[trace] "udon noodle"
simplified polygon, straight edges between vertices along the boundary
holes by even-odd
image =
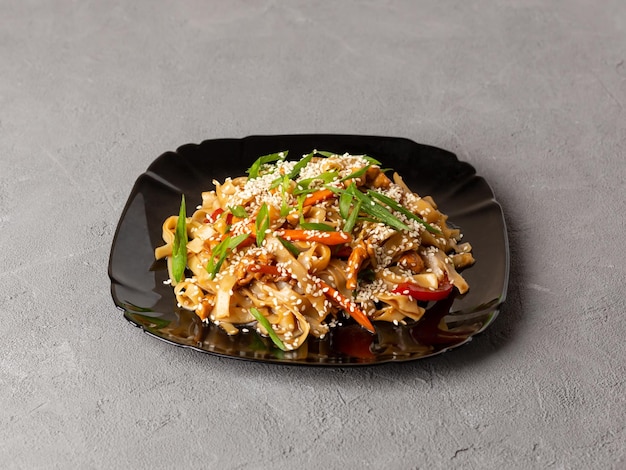
[[[462,236],[459,230],[448,225],[447,219],[431,197],[421,197],[409,189],[398,174],[388,177],[378,161],[366,155],[340,155],[315,151],[296,161],[287,160],[285,152],[260,157],[244,176],[228,178],[223,182],[214,181],[215,190],[202,193],[202,202],[190,217],[171,216],[165,220],[162,231],[165,244],[154,251],[157,259],[166,258],[171,283],[179,306],[195,312],[203,321],[217,325],[230,335],[254,329],[264,336],[270,335],[275,344],[285,350],[298,349],[310,335],[321,338],[349,316],[371,332],[380,321],[402,324],[421,319],[427,302],[446,298],[456,288],[462,295],[470,288],[458,271],[474,262],[469,243],[460,243]]]

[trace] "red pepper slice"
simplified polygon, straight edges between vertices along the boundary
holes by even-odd
[[[208,216],[204,219],[204,223],[215,223],[221,215],[225,212],[223,208],[217,208],[212,214]],[[226,216],[226,224],[231,226],[233,218],[234,217],[232,213],[228,213]]]
[[[442,300],[448,297],[452,291],[454,286],[448,281],[446,279],[439,289],[432,290],[412,283],[401,283],[391,292],[398,294],[406,295],[420,301],[437,301]]]
[[[205,219],[205,223],[215,223],[215,222],[220,215],[224,212],[224,209],[220,208],[218,208],[208,217]]]

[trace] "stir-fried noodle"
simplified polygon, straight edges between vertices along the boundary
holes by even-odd
[[[263,335],[270,334],[275,344],[288,351],[300,347],[310,335],[322,338],[344,315],[352,318],[368,330],[375,331],[372,322],[382,321],[400,323],[419,320],[424,313],[424,302],[446,298],[454,288],[464,294],[470,287],[457,270],[474,263],[469,243],[460,243],[461,231],[448,226],[447,219],[430,197],[420,197],[409,189],[398,174],[388,177],[378,161],[363,155],[339,155],[315,151],[296,161],[287,161],[285,152],[260,157],[248,171],[248,176],[229,178],[222,183],[214,181],[216,190],[202,193],[202,203],[190,217],[186,217],[183,200],[181,215],[169,217],[163,224],[164,245],[155,250],[156,259],[166,258],[171,281],[179,306],[194,311],[204,321],[218,325],[229,334],[237,334],[241,328],[255,328]]]

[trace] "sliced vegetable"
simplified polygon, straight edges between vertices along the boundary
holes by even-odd
[[[309,230],[285,229],[276,231],[276,235],[290,241],[312,241],[322,243],[329,246],[342,244],[352,242],[352,235],[346,232]]]
[[[361,201],[357,201],[357,202],[352,210],[346,220],[343,228],[345,232],[351,233],[357,220],[359,213],[361,209]]]
[[[315,181],[321,181],[327,184],[337,179],[339,175],[337,171],[330,171],[328,172],[324,172],[317,176],[301,180],[297,182],[297,187],[294,193],[296,195],[310,193],[317,191],[318,189],[309,188],[310,184]]]
[[[280,152],[262,156],[257,159],[247,171],[249,178],[253,179],[259,177],[259,171],[262,165],[268,163],[284,160],[288,154],[288,151]]]
[[[224,209],[222,208],[218,208],[209,216],[207,216],[207,218],[205,221],[205,222],[210,223],[214,223],[218,218],[224,211]]]
[[[391,292],[408,296],[420,301],[437,301],[442,300],[448,297],[452,291],[454,286],[447,280],[438,288],[433,290],[411,283],[401,283]]]
[[[250,308],[250,312],[253,316],[263,327],[267,331],[270,338],[276,346],[280,349],[284,351],[288,350],[286,346],[273,329],[271,324],[267,318],[263,316],[259,310],[254,307]]]
[[[300,251],[295,245],[288,241],[284,239],[279,237],[278,239],[282,244],[290,253],[296,257],[301,253],[301,249]]]
[[[253,245],[256,241],[256,237],[252,234],[248,234],[247,238],[237,245],[238,249],[247,247]],[[227,234],[223,237],[228,236]]]
[[[363,158],[373,165],[381,165],[382,163],[372,157],[367,155],[363,155]]]
[[[299,175],[302,169],[306,167],[311,160],[315,156],[316,152],[311,152],[305,156],[295,164],[291,171],[287,175],[283,175],[290,180],[295,180]],[[280,177],[273,180],[269,188],[272,189],[276,187],[280,184],[281,179]]]
[[[354,198],[349,192],[345,191],[340,194],[339,201],[339,211],[341,216],[345,219],[347,219],[350,213],[350,208],[352,204]]]
[[[269,227],[270,220],[269,219],[269,210],[267,204],[264,202],[259,210],[255,223],[256,233],[257,246],[261,247],[266,235],[266,231]]]
[[[315,230],[329,232],[335,231],[335,227],[332,226],[328,224],[323,223],[305,222],[300,222],[300,227],[305,230]]]
[[[286,217],[289,213],[291,209],[288,203],[288,188],[289,190],[291,179],[285,174],[282,179],[282,184],[280,188],[281,192],[281,202],[280,217]]]
[[[269,265],[253,264],[248,267],[248,270],[251,272],[266,274],[274,276],[278,276],[282,275],[282,274],[278,267],[274,265]]]
[[[317,154],[321,155],[325,157],[330,157],[338,154],[331,152],[327,151],[323,151],[315,150],[314,153]]]
[[[302,205],[307,206],[314,205],[318,203],[335,197],[335,193],[330,190],[326,189],[322,189],[316,191],[312,193],[307,194]]]
[[[400,204],[398,202],[387,196],[372,190],[368,190],[368,195],[377,199],[383,202],[387,205],[394,210],[403,214],[409,218],[414,220],[423,225],[429,232],[437,234],[441,234],[441,232],[433,227],[418,216],[407,209]]]
[[[186,207],[184,193],[182,196],[178,219],[174,236],[172,251],[172,274],[176,282],[180,282],[183,277],[187,262],[187,244],[188,240],[186,226]]]
[[[377,223],[383,223],[392,227],[400,231],[410,231],[410,228],[399,219],[391,213],[388,209],[357,189],[355,185],[350,185],[347,189],[343,189],[327,185],[325,188],[340,196],[347,193],[357,199],[361,202],[361,212],[364,212],[372,218],[371,220]]]
[[[229,207],[230,212],[236,217],[241,218],[247,218],[248,214],[246,210],[243,206],[239,205],[235,206]]]
[[[364,167],[363,167],[356,171],[342,178],[340,182],[348,181],[347,180],[359,178],[365,174],[371,166],[369,165]]]
[[[212,280],[218,272],[230,252],[236,248],[249,238],[249,234],[243,234],[233,237],[227,236],[213,249],[206,268]]]
[[[291,171],[288,175],[289,180],[290,179],[294,179],[298,177],[300,173],[301,170],[306,167],[311,160],[314,155],[314,153],[310,153],[304,157],[296,163]]]
[[[318,280],[318,284],[325,295],[328,299],[334,302],[339,306],[359,324],[372,333],[375,333],[375,329],[366,314],[362,312],[356,303],[346,297],[337,290],[332,287],[322,280]]]
[[[372,199],[365,194],[361,192],[352,185],[348,189],[357,199],[361,201],[361,211],[364,212],[375,219],[400,231],[410,231],[410,228],[390,212],[389,210]]]

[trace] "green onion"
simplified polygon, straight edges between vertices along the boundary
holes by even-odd
[[[265,233],[269,226],[270,221],[269,218],[269,210],[267,204],[263,203],[258,213],[255,223],[256,231],[256,236],[257,244],[260,248],[265,238]]]
[[[309,189],[309,185],[314,181],[319,180],[327,184],[331,182],[336,179],[339,175],[337,171],[331,171],[329,172],[325,172],[317,176],[310,178],[305,179],[297,182],[297,186],[294,192],[295,195],[303,194],[303,193],[315,191],[320,188]]]
[[[364,194],[357,190],[356,192],[357,198],[361,200],[362,204],[361,210],[374,218],[391,227],[401,231],[410,231],[409,227],[391,213],[388,209],[372,200]]]
[[[292,243],[287,240],[284,239],[279,237],[278,239],[289,252],[296,257],[302,252]]]
[[[372,190],[368,190],[368,195],[378,199],[386,204],[394,210],[403,214],[409,218],[414,220],[418,222],[423,225],[429,232],[437,234],[441,234],[441,232],[433,227],[418,216],[407,209],[401,205],[396,201],[387,196]]]
[[[275,188],[279,186],[283,182],[285,177],[288,180],[296,179],[300,172],[310,161],[315,154],[312,153],[305,156],[299,161],[296,163],[290,173],[277,178],[272,181],[269,188],[270,190]]]
[[[347,219],[350,213],[350,208],[352,203],[353,197],[350,193],[346,192],[341,192],[339,199],[339,211],[341,215],[344,219]]]
[[[268,163],[284,160],[288,153],[288,151],[280,152],[262,156],[257,159],[247,171],[249,178],[253,179],[259,177],[259,171],[262,165]]]
[[[343,231],[351,233],[357,220],[357,218],[361,208],[361,202],[359,199],[355,205],[352,211],[349,215],[345,222]]]
[[[270,338],[277,347],[283,351],[287,351],[286,346],[273,329],[268,319],[264,316],[261,313],[257,308],[250,308],[250,312],[253,316],[263,327],[268,333]]]
[[[363,158],[373,165],[381,165],[382,163],[372,157],[367,155],[363,155]]]
[[[304,202],[306,198],[306,195],[302,194],[303,195],[298,195],[297,200],[297,209],[299,216],[299,220],[300,222],[304,222],[303,210]]]
[[[220,269],[230,251],[234,250],[239,245],[249,237],[249,234],[243,234],[232,238],[228,236],[223,240],[213,249],[206,268],[210,275],[211,279],[213,279]],[[215,258],[219,258],[216,263]]]
[[[303,195],[305,196],[316,192],[320,190],[316,186],[315,188],[311,188],[303,189],[296,187],[297,188],[293,191],[293,195],[298,196]]]
[[[301,160],[296,163],[292,170],[288,175],[289,179],[295,179],[299,174],[302,169],[307,166],[310,161],[314,155],[315,154],[311,153],[302,158]]]
[[[317,150],[313,153],[321,155],[325,157],[330,157],[335,155],[337,154],[333,152],[323,151],[322,151]]]
[[[368,165],[344,177],[339,182],[343,182],[350,179],[355,179],[360,177],[368,171],[371,166],[369,165]]]
[[[235,216],[239,218],[247,218],[248,214],[246,210],[243,206],[239,205],[232,207],[228,206],[231,213]]]
[[[293,195],[298,196],[311,194],[319,190],[319,188],[305,188],[307,189],[297,186],[296,187],[293,192]]]
[[[290,210],[288,203],[287,196],[291,181],[289,177],[285,175],[282,180],[281,191],[281,203],[280,216],[285,217],[289,214]]]
[[[174,236],[172,258],[172,274],[176,282],[180,282],[183,277],[187,262],[187,244],[188,240],[186,226],[186,207],[184,193],[182,196],[178,219]]]
[[[344,193],[349,192],[347,190],[333,186],[327,185],[325,185],[324,188],[329,190],[335,193],[336,194],[340,195]]]
[[[411,231],[409,227],[396,217],[387,209],[372,199],[367,195],[359,191],[354,185],[350,185],[347,190],[329,186],[327,184],[326,188],[340,195],[345,192],[349,193],[361,202],[361,211],[374,218],[378,222],[383,223],[397,230]]]
[[[335,228],[333,226],[323,223],[314,223],[300,222],[299,224],[302,229],[307,230],[328,231],[335,231]]]

